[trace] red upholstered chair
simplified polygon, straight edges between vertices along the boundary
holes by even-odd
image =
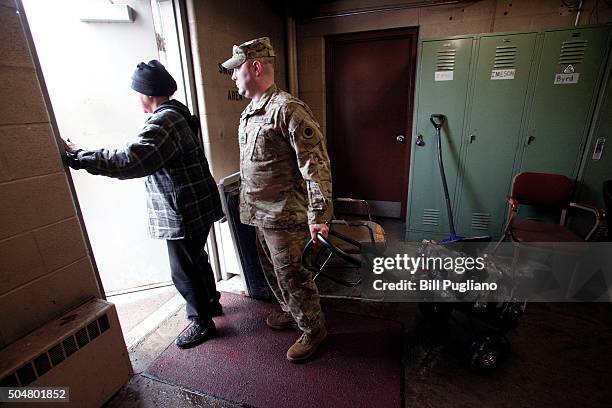
[[[574,181],[564,175],[541,173],[524,172],[515,176],[512,184],[511,195],[508,199],[509,207],[509,218],[500,242],[509,237],[515,242],[574,242],[585,241],[589,239],[605,219],[605,214],[603,210],[591,205],[571,202],[571,197],[574,186]],[[590,212],[594,218],[593,225],[585,237],[581,237],[566,227],[567,214],[571,207]],[[518,217],[518,211],[520,205],[528,205],[549,210],[560,210],[560,219],[558,223],[551,223]]]

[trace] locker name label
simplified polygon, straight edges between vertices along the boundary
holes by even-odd
[[[453,79],[453,75],[454,71],[435,71],[435,81],[452,81]]]
[[[562,73],[564,74],[557,74],[555,75],[554,84],[574,84],[578,83],[580,73],[574,73],[568,74]]]
[[[515,73],[516,69],[496,69],[491,71],[491,75],[490,79],[493,80],[511,80],[515,78]]]

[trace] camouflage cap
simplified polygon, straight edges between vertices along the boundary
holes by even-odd
[[[233,53],[232,57],[221,64],[224,68],[229,69],[237,68],[248,59],[267,57],[275,57],[275,53],[270,41],[269,37],[260,37],[262,38],[253,39],[242,44],[233,46]]]

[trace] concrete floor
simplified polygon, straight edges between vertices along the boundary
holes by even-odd
[[[168,301],[178,294],[173,285],[164,287],[149,289],[125,294],[108,296],[107,300],[115,304],[124,336],[126,335]]]

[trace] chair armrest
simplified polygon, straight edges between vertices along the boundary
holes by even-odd
[[[343,202],[347,202],[351,203],[354,202],[358,202],[360,203],[366,201],[361,199],[356,199],[345,197],[339,197],[333,199],[334,201]]]
[[[594,215],[595,221],[591,229],[585,238],[585,241],[588,241],[593,234],[606,219],[606,215],[603,209],[597,207],[589,204],[569,202],[569,208],[575,208],[583,210],[589,212]]]
[[[605,221],[606,217],[605,211],[602,209],[598,207],[589,204],[579,203],[570,202],[569,205],[571,208],[575,208],[587,211],[593,214],[597,219],[599,222]]]
[[[519,206],[519,202],[514,198],[508,195],[507,200],[510,206],[510,210],[513,212],[515,212],[517,211]]]

